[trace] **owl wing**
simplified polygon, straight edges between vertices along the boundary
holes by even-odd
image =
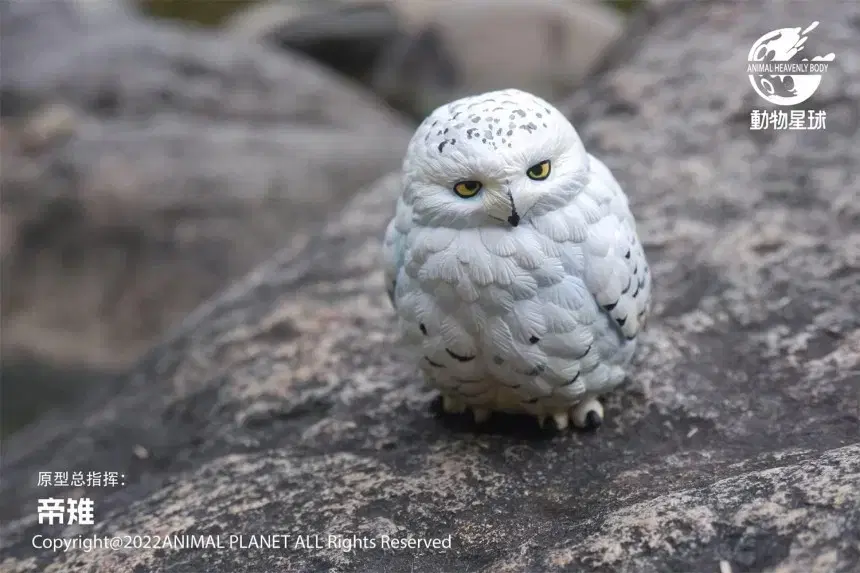
[[[589,226],[587,236],[583,245],[586,286],[604,311],[609,315],[627,339],[634,339],[644,327],[650,307],[651,291],[650,271],[643,248],[637,236],[635,221],[629,207],[627,198],[617,182],[605,165],[595,158],[591,157],[592,178],[583,192],[583,200],[596,207],[594,211],[604,215]]]
[[[384,278],[387,292],[392,304],[396,308],[395,291],[397,283],[397,278],[404,263],[406,237],[411,225],[411,208],[399,197],[395,215],[389,223],[384,236],[382,257],[383,257]]]

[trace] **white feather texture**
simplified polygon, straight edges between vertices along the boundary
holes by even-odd
[[[564,413],[581,401],[611,390],[622,382],[650,307],[651,277],[625,193],[605,165],[587,153],[573,126],[558,110],[539,97],[517,90],[504,90],[461,99],[435,110],[418,128],[409,145],[403,165],[403,191],[384,237],[384,270],[405,343],[429,384],[473,407],[531,413],[540,416]],[[481,190],[467,199],[454,192],[456,184],[462,181],[479,181]],[[528,170],[549,161],[549,175],[541,178]]]

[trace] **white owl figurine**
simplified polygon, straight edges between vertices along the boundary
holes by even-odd
[[[587,153],[578,134],[566,117],[545,100],[520,90],[508,89],[460,99],[436,109],[418,128],[409,145],[402,167],[402,192],[384,238],[383,254],[385,277],[404,341],[426,381],[441,392],[445,411],[462,412],[469,407],[478,423],[487,419],[493,410],[536,415],[541,425],[551,419],[557,428],[600,426],[604,415],[598,397],[621,384],[648,315],[652,288],[648,265],[625,194],[604,163]]]

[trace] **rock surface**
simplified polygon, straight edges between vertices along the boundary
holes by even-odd
[[[402,22],[393,2],[346,2],[342,0],[319,0],[312,2],[300,0],[270,0],[258,2],[237,12],[224,24],[225,32],[234,36],[261,42],[294,52],[299,52],[347,76],[366,84],[371,82],[374,68],[381,57],[391,46],[405,36]]]
[[[192,314],[127,375],[117,393],[95,399],[79,411],[55,414],[11,440],[3,459],[0,568],[6,571],[383,571],[538,571],[848,573],[860,569],[860,299],[860,206],[856,178],[860,164],[856,98],[860,84],[857,32],[860,4],[847,2],[667,3],[634,56],[608,69],[569,103],[589,150],[605,158],[629,192],[655,277],[656,308],[628,387],[609,398],[607,423],[596,433],[540,434],[531,420],[497,415],[485,429],[475,429],[467,418],[442,417],[416,375],[396,356],[393,320],[378,268],[379,240],[397,192],[397,177],[386,178],[361,193],[304,248],[286,250]],[[764,107],[742,74],[749,45],[779,22],[800,26],[828,14],[810,51],[834,51],[838,61],[808,105],[828,111],[826,132],[754,132],[749,130],[749,109]],[[32,535],[168,534],[251,534],[405,536],[452,539],[452,550],[314,549],[286,549],[174,549],[54,553],[32,549]],[[125,488],[86,490],[96,503],[96,527],[37,525],[35,499],[55,490],[36,488],[36,472],[98,469],[124,472]]]
[[[395,107],[421,118],[441,104],[460,96],[509,87],[518,87],[555,101],[570,92],[597,63],[605,51],[621,34],[624,19],[619,12],[594,0],[510,0],[500,3],[495,0],[396,0],[369,2],[365,0],[331,0],[316,2],[289,0],[267,0],[237,13],[225,27],[240,37],[253,38],[301,52],[365,83]]]
[[[96,2],[4,0],[0,5],[2,25],[2,175],[3,361],[32,358],[60,367],[115,370],[127,367],[168,328],[201,302],[278,250],[299,232],[321,222],[334,205],[343,205],[357,189],[398,166],[411,130],[406,122],[359,88],[311,62],[248,42],[143,20],[126,10]]]

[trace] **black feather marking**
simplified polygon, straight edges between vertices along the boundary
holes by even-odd
[[[619,326],[623,326],[625,324],[627,317],[626,315],[625,317],[621,318],[617,318],[616,321]]]
[[[576,360],[580,360],[584,358],[590,351],[592,347],[590,344],[583,354],[576,359]]]
[[[446,348],[446,352],[453,358],[459,361],[460,362],[467,362],[472,360],[476,357],[474,356],[465,356],[459,355]]]
[[[625,255],[626,260],[627,259],[630,259],[631,255],[631,251],[628,249]]]
[[[436,367],[437,368],[443,368],[446,367],[442,364],[435,362],[428,357],[424,356],[425,360],[432,366]]]
[[[581,373],[582,372],[578,372],[572,379],[562,386],[562,388],[569,386],[576,382],[576,381],[579,377]]]
[[[420,323],[419,325],[420,331],[421,329],[422,334],[427,335],[428,333],[426,327],[423,323]]]
[[[523,400],[523,403],[529,404],[533,404],[537,403],[540,398],[539,397],[535,397],[527,400]]]
[[[604,306],[604,309],[608,312],[612,311],[616,306],[618,302],[618,300],[615,301],[615,302]]]
[[[395,277],[391,282],[390,286],[386,290],[388,296],[393,307],[396,309],[396,301],[395,297],[396,289],[397,282]]]
[[[534,377],[538,376],[545,371],[546,365],[540,364],[527,371],[515,370],[518,374],[520,374],[525,376]]]
[[[536,336],[532,336],[528,339],[531,344],[535,344],[540,341],[540,340],[541,339]]]
[[[622,290],[622,295],[627,294],[629,291],[632,285],[632,280],[633,276],[629,277],[627,285],[623,291]]]

